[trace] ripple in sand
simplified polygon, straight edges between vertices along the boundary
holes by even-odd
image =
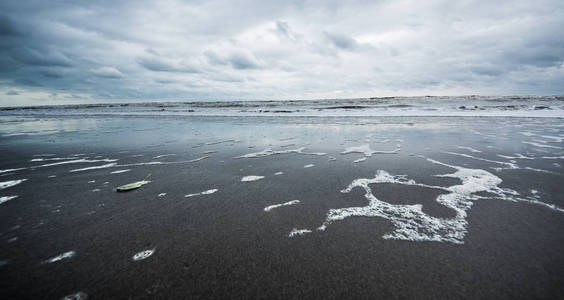
[[[152,255],[155,251],[155,249],[150,249],[146,250],[137,253],[131,258],[135,261],[138,261],[146,259]]]
[[[246,176],[241,179],[241,182],[248,182],[260,180],[264,178],[264,176],[248,175],[250,176]]]

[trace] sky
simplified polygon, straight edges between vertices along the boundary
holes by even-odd
[[[433,95],[543,95],[564,94],[564,0],[512,1],[481,0],[377,1],[151,1],[51,1],[1,0],[0,5],[0,106],[41,105],[82,103],[156,101],[261,100],[309,99]]]

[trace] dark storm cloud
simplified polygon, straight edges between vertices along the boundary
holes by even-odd
[[[508,5],[482,0],[454,1],[435,0],[427,1],[404,0],[390,1],[161,1],[26,1],[0,0],[0,91],[4,96],[0,105],[16,105],[18,100],[41,104],[41,99],[64,99],[86,101],[202,98],[207,99],[228,98],[263,99],[358,97],[389,95],[442,94],[531,94],[564,93],[564,34],[564,2],[555,0],[515,1]]]
[[[68,67],[72,66],[72,61],[64,54],[56,49],[45,48],[41,49],[23,48],[14,48],[12,52],[12,57],[17,60],[24,64],[32,65],[37,66],[55,66]]]
[[[0,14],[0,34],[3,38],[11,36],[17,36],[21,35],[21,33],[15,25],[13,21],[11,19],[4,15]]]

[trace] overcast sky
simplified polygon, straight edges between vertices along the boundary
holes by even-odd
[[[482,1],[403,1],[52,1],[1,0],[0,5],[0,105],[24,105],[35,104],[191,100],[302,99],[365,97],[400,95],[450,95],[473,94],[493,95],[532,94],[564,94],[564,0]]]

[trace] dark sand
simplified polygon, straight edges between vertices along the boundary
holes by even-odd
[[[79,172],[69,170],[106,164],[110,162],[68,164],[1,173],[0,182],[26,178],[26,182],[0,191],[0,196],[16,195],[20,196],[0,205],[0,299],[56,299],[81,291],[91,299],[130,299],[253,298],[279,299],[476,298],[501,299],[564,298],[564,213],[535,204],[485,199],[476,201],[468,212],[468,225],[463,244],[382,239],[393,228],[389,220],[375,217],[352,217],[330,224],[326,231],[317,231],[329,209],[367,205],[363,189],[340,193],[356,178],[372,178],[379,169],[432,185],[450,186],[460,183],[458,179],[435,177],[453,170],[427,162],[417,154],[462,167],[483,169],[503,179],[501,186],[528,195],[536,189],[541,201],[564,207],[564,178],[562,171],[563,159],[540,159],[544,156],[563,156],[563,149],[536,147],[522,142],[541,138],[522,135],[527,131],[553,136],[564,134],[560,119],[430,118],[323,118],[166,118],[55,118],[42,120],[43,127],[20,117],[13,127],[6,126],[0,141],[0,170],[34,166],[57,161],[29,162],[36,154],[55,154],[56,158],[84,152],[89,159],[114,158],[119,165],[152,161],[177,162],[201,158],[206,151],[218,151],[202,161],[171,164],[105,168]],[[455,211],[434,201],[441,191],[414,186],[383,184],[373,187],[374,196],[393,204],[422,204],[424,212],[434,217],[452,218]],[[495,154],[510,155],[518,153],[539,158],[534,160],[514,159],[521,169],[494,171],[499,164],[448,154],[443,151],[462,153],[491,160],[509,162]],[[257,158],[237,159],[233,157],[270,148],[278,150],[306,147],[305,152],[327,152],[325,156],[285,154]],[[364,162],[352,163],[363,154],[340,155],[346,147],[368,144],[375,150],[392,150],[401,143],[398,154],[374,154]],[[133,192],[117,193],[115,187],[144,178],[150,172],[152,182]],[[264,212],[263,207],[298,199],[301,203]],[[73,257],[48,264],[44,261],[67,251],[76,251]],[[131,256],[148,248],[156,251],[145,260],[133,261]],[[211,189],[219,189],[215,194],[185,198],[184,195]],[[313,230],[304,236],[287,237],[293,228]],[[266,177],[256,182],[240,182],[242,176],[259,175]],[[564,143],[544,139],[547,145],[564,148]],[[457,146],[471,147],[483,152],[472,153]],[[554,173],[527,170],[523,167],[543,169]],[[109,174],[120,169],[132,169],[122,174]],[[5,136],[19,131],[15,127],[28,134]],[[151,159],[163,154],[176,155]]]

